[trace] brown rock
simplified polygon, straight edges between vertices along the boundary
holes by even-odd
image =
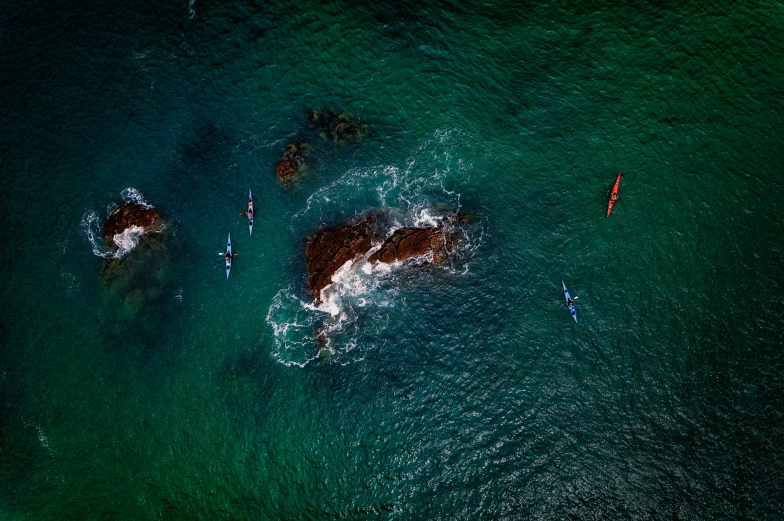
[[[297,174],[298,170],[296,163],[290,161],[284,160],[277,164],[276,169],[277,176],[280,181],[289,181]]]
[[[373,263],[378,262],[391,263],[397,261],[403,261],[415,257],[421,257],[430,256],[426,259],[428,264],[436,264],[442,262],[455,247],[455,240],[443,222],[434,227],[418,228],[402,228],[395,231],[374,254],[369,257],[368,262]]]
[[[308,279],[307,284],[309,293],[320,301],[321,290],[332,283],[332,275],[348,261],[357,261],[366,255],[374,241],[378,240],[377,219],[375,215],[370,215],[354,222],[320,231],[306,238],[305,251]],[[416,228],[400,228],[386,238],[380,248],[367,259],[369,263],[403,261],[417,257],[427,265],[440,263],[456,248],[458,240],[453,231],[452,224],[456,222],[464,222],[467,217],[464,213],[456,213],[435,226]]]
[[[278,179],[283,182],[291,181],[296,175],[304,170],[304,155],[309,147],[304,141],[296,140],[286,146],[283,155],[282,161],[277,164],[276,171]]]
[[[146,206],[136,202],[127,202],[114,209],[102,226],[102,234],[107,247],[112,248],[116,246],[114,242],[114,236],[133,226],[141,227],[145,232],[152,231],[158,231],[161,227],[161,220],[159,214],[154,208]]]
[[[332,275],[349,260],[357,260],[364,256],[370,249],[375,232],[375,216],[369,215],[357,221],[336,227],[322,230],[306,238],[305,253],[308,275],[307,285],[309,293],[320,301],[321,290],[332,283]]]

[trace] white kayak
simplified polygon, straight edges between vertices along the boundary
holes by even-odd
[[[229,257],[225,259],[226,278],[228,279],[230,273],[232,262],[232,250],[230,234],[229,232],[227,243],[226,253]]]
[[[562,281],[564,296],[566,302],[569,310],[576,323],[578,321],[575,308],[573,304],[568,303],[572,300],[564,282]]]
[[[248,208],[247,215],[248,217],[249,233],[252,237],[253,222],[254,214],[253,202],[252,198],[251,189],[249,188]]]

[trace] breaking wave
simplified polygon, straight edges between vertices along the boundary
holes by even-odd
[[[320,301],[306,297],[290,287],[279,291],[273,300],[266,317],[274,338],[273,356],[283,364],[303,367],[314,359],[325,358],[332,362],[344,364],[361,360],[363,355],[355,352],[360,344],[358,323],[364,316],[363,329],[383,327],[384,308],[393,308],[401,298],[395,280],[403,267],[428,260],[423,258],[388,264],[379,262],[371,264],[366,261],[382,244],[377,244],[357,263],[347,262],[332,277],[333,283],[322,290]],[[370,209],[381,212],[389,220],[388,235],[402,227],[434,226],[460,209],[460,194],[457,188],[447,189],[455,172],[459,178],[464,178],[471,166],[460,161],[454,162],[444,150],[445,140],[448,150],[449,132],[438,132],[433,138],[414,152],[403,167],[388,165],[349,170],[334,182],[318,190],[308,198],[305,208],[293,216],[291,228],[296,235],[319,228],[324,220],[337,221],[351,219],[345,213],[345,207]],[[466,230],[455,225],[454,232],[461,237],[459,250],[447,261],[436,268],[449,271],[457,275],[467,272],[466,255],[474,251],[478,243],[470,237]]]
[[[101,228],[103,221],[118,207],[116,203],[112,202],[107,205],[106,212],[106,217],[102,218],[93,210],[87,210],[83,216],[80,225],[81,232],[91,246],[93,254],[99,257],[121,259],[128,255],[138,244],[144,232],[143,228],[136,226],[132,226],[120,233],[113,236],[114,243],[118,246],[114,249],[105,249]],[[147,209],[154,208],[145,201],[142,194],[135,188],[130,187],[123,190],[120,195],[123,202],[134,202]]]
[[[123,190],[120,194],[123,202],[134,202],[140,205],[146,209],[154,208],[153,206],[147,203],[143,196],[136,188],[128,187]]]

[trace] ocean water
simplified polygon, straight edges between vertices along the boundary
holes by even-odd
[[[248,2],[182,1],[153,5],[82,2],[56,6],[35,0],[0,6],[2,198],[0,348],[0,519],[250,519],[780,519],[784,517],[784,307],[781,269],[784,198],[784,9],[780,1],[713,5],[693,1],[596,7],[582,3]],[[378,210],[399,226],[424,225],[459,209],[472,217],[461,229],[461,247],[447,263],[427,270],[398,266],[343,272],[330,301],[319,308],[306,296],[303,238],[317,229]],[[166,225],[166,247],[122,288],[102,284],[98,226],[114,205],[135,197],[157,207]],[[335,146],[307,128],[308,109],[346,111],[363,123],[358,142]],[[276,182],[275,165],[288,141],[304,137],[314,148],[306,176],[285,190]],[[237,256],[228,282],[219,255],[230,232]],[[252,238],[240,212],[252,187],[257,214]],[[604,217],[608,189],[621,171],[620,199],[609,219]],[[578,325],[563,306],[561,280],[576,297]],[[314,341],[319,326],[328,331],[326,346]]]

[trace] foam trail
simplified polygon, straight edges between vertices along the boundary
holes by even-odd
[[[275,341],[275,348],[272,354],[278,361],[288,366],[294,365],[302,367],[319,356],[314,350],[314,315],[306,310],[306,303],[298,299],[289,289],[278,291],[267,313],[266,321],[272,328]]]
[[[391,291],[379,292],[378,287],[382,279],[354,265],[350,260],[333,275],[333,283],[321,291],[321,305],[316,300],[308,301],[298,298],[291,289],[281,290],[276,296],[267,314],[267,321],[273,330],[275,348],[272,354],[280,363],[303,367],[308,363],[329,354],[331,360],[340,363],[356,360],[346,359],[344,355],[358,346],[357,309],[371,306],[386,307],[391,305],[389,301],[393,295]]]
[[[84,215],[81,221],[80,228],[81,232],[85,235],[92,248],[94,255],[105,258],[109,258],[113,256],[113,252],[103,250],[103,241],[100,232],[100,221],[98,215],[93,211],[87,211]]]
[[[129,187],[124,189],[121,193],[121,198],[126,202],[134,202],[140,205],[146,209],[154,208],[149,204],[148,204],[141,193],[136,189],[132,187]]]

